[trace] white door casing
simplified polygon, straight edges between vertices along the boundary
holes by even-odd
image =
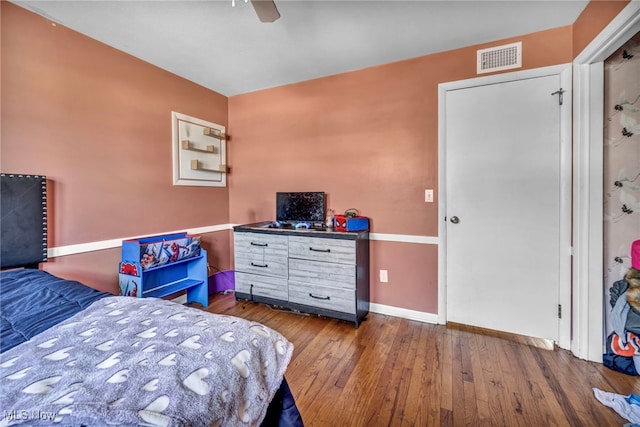
[[[603,146],[604,60],[608,57],[640,30],[640,1],[632,0],[574,60],[573,65],[574,92],[573,146],[574,179],[573,190],[573,314],[573,339],[570,350],[577,357],[601,363],[604,350],[604,322],[603,244]]]
[[[439,88],[439,193],[445,196],[440,198],[439,295],[439,322],[452,321],[550,339],[567,349],[570,343],[569,305],[570,301],[570,200],[571,179],[570,146],[570,115],[571,67],[562,65],[442,84]],[[558,106],[558,97],[550,94],[561,87],[564,91],[563,108]],[[531,120],[515,121],[530,116],[554,124],[549,128]],[[534,115],[536,102],[547,106],[542,117],[539,110]],[[445,216],[459,216],[459,224],[444,221]],[[558,303],[564,307],[565,315],[557,319]],[[467,283],[466,289],[446,284],[450,283]],[[546,204],[541,210],[535,194]],[[536,95],[529,94],[535,87],[541,92]],[[472,146],[463,141],[473,139]],[[549,138],[556,140],[549,146]]]

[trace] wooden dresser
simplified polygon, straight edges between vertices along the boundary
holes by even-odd
[[[250,300],[279,306],[291,309],[354,322],[356,329],[369,312],[369,232],[337,232],[330,229],[319,231],[315,230],[270,228],[269,222],[234,226],[235,294],[237,300]]]

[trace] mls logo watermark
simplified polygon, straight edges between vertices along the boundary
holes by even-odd
[[[12,410],[10,411],[3,411],[3,415],[2,420],[9,421],[22,421],[29,420],[54,421],[56,417],[56,412],[48,412],[36,410]]]

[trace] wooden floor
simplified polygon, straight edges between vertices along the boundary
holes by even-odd
[[[274,310],[264,305],[235,301],[233,294],[218,294],[211,299],[208,311],[236,316],[260,322],[280,332],[295,345],[294,355],[286,376],[306,426],[551,426],[622,426],[626,420],[594,398],[592,387],[624,395],[632,393],[640,394],[640,379],[610,370],[599,364],[576,359],[566,350],[547,350],[539,342],[511,335],[477,330],[467,327],[434,325],[371,313],[358,329],[347,322]]]

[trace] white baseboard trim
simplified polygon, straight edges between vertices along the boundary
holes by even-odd
[[[132,239],[154,235],[152,234],[146,234],[137,236],[125,237],[114,239],[99,241],[63,246],[48,248],[48,258],[71,255],[95,251],[117,248],[122,246],[122,241]],[[186,232],[190,234],[204,234],[232,229],[232,224],[221,224],[217,225],[209,226],[158,233],[156,234],[173,234],[182,232]]]
[[[438,315],[436,314],[407,309],[385,305],[374,303],[370,303],[370,312],[373,313],[385,315],[423,322],[425,323],[438,324]]]
[[[370,312],[373,313],[385,315],[418,321],[425,323],[438,324],[438,315],[436,314],[423,312],[407,309],[373,303],[370,303]],[[187,301],[186,293],[175,298],[171,299],[171,301],[181,304],[185,304]]]

